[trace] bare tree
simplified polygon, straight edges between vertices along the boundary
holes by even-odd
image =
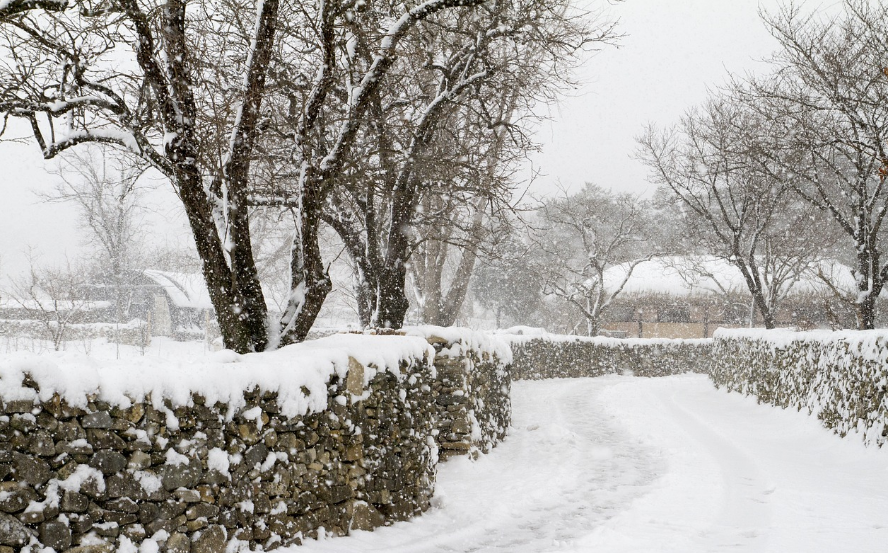
[[[410,281],[421,320],[426,323],[443,326],[453,325],[465,300],[471,278],[486,232],[485,226],[486,202],[484,198],[478,199],[474,206],[461,202],[452,201],[450,197],[442,198],[430,196],[423,203],[423,214],[431,212],[447,213],[447,221],[442,225],[440,216],[433,218],[428,226],[417,224],[417,235],[422,237],[413,248],[408,266]]]
[[[669,192],[665,195],[678,203],[682,219],[697,253],[712,254],[727,260],[739,270],[766,327],[772,328],[776,325],[775,311],[780,300],[822,251],[811,247],[798,232],[810,218],[809,214],[791,202],[789,187],[781,180],[760,170],[752,158],[761,145],[758,139],[766,123],[755,112],[743,108],[725,97],[713,96],[700,110],[688,112],[676,127],[663,131],[651,128],[639,139],[641,159],[651,167],[651,180]]]
[[[834,18],[806,15],[793,4],[764,19],[771,33],[782,46],[774,57],[774,74],[750,80],[739,92],[737,97],[770,121],[771,138],[751,156],[766,173],[792,186],[793,190],[813,206],[830,216],[854,245],[857,323],[860,329],[874,328],[876,301],[888,277],[888,263],[883,258],[883,223],[888,212],[888,187],[885,180],[888,175],[888,82],[883,71],[885,57],[888,52],[884,35],[888,15],[882,3],[848,1],[842,14]]]
[[[72,268],[69,264],[63,267],[41,267],[34,257],[30,255],[30,266],[28,274],[12,280],[9,296],[29,317],[37,321],[51,341],[56,352],[61,349],[71,325],[78,322],[84,311],[92,305],[84,293],[84,270]]]
[[[505,232],[495,233],[491,244],[487,247],[472,284],[473,297],[482,307],[494,311],[496,327],[501,329],[505,321],[509,321],[513,324],[530,324],[540,326],[535,317],[542,301],[542,292],[543,288],[538,275],[534,270],[532,245],[526,244],[515,229],[517,225],[505,227]]]
[[[429,0],[407,9],[376,2],[319,3],[313,6],[268,0],[254,4],[172,1],[158,2],[72,0],[68,3],[15,1],[5,4],[0,16],[0,58],[0,113],[27,121],[45,159],[85,142],[110,144],[141,157],[169,179],[183,204],[226,346],[241,352],[263,350],[268,344],[302,339],[307,333],[329,289],[317,242],[320,216],[329,193],[349,159],[349,154],[366,112],[398,54],[400,42],[418,22],[447,9],[478,6],[483,0]],[[267,129],[263,104],[270,94],[267,78],[274,64],[276,86],[286,78],[285,69],[298,66],[288,77],[303,91],[290,97],[297,131],[287,138],[295,151],[290,172],[297,172],[297,231],[293,243],[291,293],[279,333],[269,337],[266,306],[252,253],[248,202],[258,144]],[[349,28],[364,22],[375,29],[371,63],[345,88],[337,88],[334,69]],[[326,119],[332,102],[343,117]],[[322,134],[322,144],[310,139]]]
[[[519,93],[513,89],[510,95],[490,99],[484,103],[486,112],[498,110],[482,120],[498,122],[493,133],[476,133],[455,141],[447,141],[432,154],[441,159],[455,158],[445,165],[455,172],[449,180],[445,171],[438,186],[424,186],[412,220],[413,237],[408,266],[417,307],[422,321],[443,326],[453,325],[466,298],[471,280],[479,255],[497,256],[491,247],[496,243],[495,235],[503,235],[515,221],[512,194],[515,184],[515,171],[533,145],[524,135],[516,119]],[[458,114],[456,121],[469,119]]]
[[[88,232],[87,240],[96,250],[95,263],[98,269],[100,283],[112,287],[116,314],[116,322],[121,323],[132,295],[126,290],[132,272],[138,265],[142,217],[145,207],[141,202],[140,178],[148,166],[139,159],[125,153],[110,158],[109,151],[96,147],[69,151],[62,157],[56,174],[60,179],[53,192],[38,192],[39,197],[51,202],[65,202],[74,204],[79,214],[80,223]]]
[[[429,199],[430,195],[462,200],[469,211],[480,200],[494,205],[508,195],[508,183],[501,178],[507,165],[527,148],[527,125],[535,103],[554,99],[559,84],[564,83],[578,52],[591,45],[604,43],[613,38],[613,25],[570,15],[568,6],[560,0],[530,0],[489,4],[470,13],[443,13],[422,24],[421,32],[404,39],[423,45],[412,50],[420,55],[402,58],[386,79],[386,88],[396,91],[392,98],[373,97],[358,146],[364,154],[341,175],[341,186],[330,196],[334,208],[323,213],[323,218],[342,237],[357,270],[357,294],[363,323],[381,326],[401,327],[409,306],[406,289],[407,268],[414,250],[426,242],[417,233],[417,223],[431,220],[431,212],[416,216],[423,205],[442,207],[448,203]],[[349,60],[353,68],[370,64],[372,49],[363,33],[355,31]],[[438,227],[448,225],[448,214],[438,213]],[[464,268],[474,264],[474,253],[466,252]],[[417,74],[415,81],[402,79],[404,72]],[[464,294],[464,286],[457,285],[453,299]]]
[[[534,263],[545,293],[563,299],[581,312],[586,323],[588,336],[594,336],[599,333],[603,315],[614,300],[622,291],[636,266],[656,254],[652,249],[653,239],[650,203],[628,194],[613,194],[596,185],[588,184],[579,192],[570,196],[565,190],[561,196],[545,202],[539,210],[539,231],[534,240],[538,249]],[[607,282],[604,277],[608,269],[623,264],[624,270],[618,282]]]

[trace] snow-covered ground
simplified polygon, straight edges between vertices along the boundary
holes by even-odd
[[[687,375],[660,379],[618,377],[514,383],[513,391],[514,427],[505,443],[475,463],[460,458],[441,465],[434,507],[422,517],[369,533],[361,531],[350,537],[308,542],[292,553],[379,551],[393,553],[501,551],[506,552],[714,552],[718,551],[829,552],[883,552],[888,550],[888,450],[867,449],[856,439],[842,439],[823,429],[815,418],[755,403],[754,399],[715,390],[705,376]]]
[[[307,543],[289,553],[382,551],[396,553],[449,552],[703,552],[883,552],[888,551],[888,449],[865,448],[857,437],[841,439],[822,427],[814,417],[757,404],[754,399],[715,390],[706,376],[689,375],[656,379],[624,377],[517,382],[513,384],[513,426],[505,442],[475,463],[456,458],[440,466],[434,507],[420,518],[371,532]],[[66,343],[66,353],[51,353],[51,344],[1,337],[0,350],[25,350],[63,359],[84,354],[95,360],[211,360],[217,356],[206,344],[155,338],[146,350],[130,346],[117,347],[102,340]]]

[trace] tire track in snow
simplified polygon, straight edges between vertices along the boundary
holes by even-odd
[[[638,437],[650,448],[659,450],[666,465],[664,476],[652,485],[648,493],[582,541],[583,550],[631,552],[762,551],[766,549],[772,518],[770,496],[775,487],[753,457],[714,427],[694,409],[700,383],[695,376],[673,378],[672,383],[687,378],[693,391],[685,395],[682,386],[662,388],[658,379],[625,379],[601,393],[603,408],[616,415],[624,424],[625,435]],[[716,394],[707,381],[704,393]]]
[[[718,514],[711,527],[702,531],[700,535],[710,543],[709,549],[715,551],[740,547],[753,551],[763,550],[767,541],[767,530],[771,523],[771,512],[768,498],[776,487],[765,475],[754,459],[707,423],[703,418],[686,407],[676,394],[670,394],[667,401],[660,401],[671,414],[674,421],[680,423],[683,430],[711,455],[718,465],[723,486]]]

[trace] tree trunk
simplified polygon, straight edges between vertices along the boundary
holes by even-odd
[[[367,277],[363,274],[355,274],[355,283],[354,287],[359,319],[361,325],[364,329],[370,326],[372,317],[376,307],[376,302],[375,285],[367,281]],[[360,270],[356,269],[356,273]]]
[[[433,230],[432,235],[428,237],[424,245],[423,263],[418,266],[413,266],[411,270],[415,276],[415,281],[424,301],[422,306],[422,320],[429,324],[445,326],[441,321],[441,314],[443,305],[442,284],[442,277],[444,265],[446,258],[446,245],[440,241],[439,233]],[[417,259],[416,252],[412,258]]]
[[[267,69],[275,42],[275,32],[279,0],[267,0],[260,4],[260,12],[246,74],[244,96],[236,118],[236,124],[232,132],[230,150],[222,171],[228,193],[227,231],[230,240],[229,257],[232,286],[236,299],[240,301],[232,311],[243,321],[243,329],[253,351],[262,351],[268,346],[267,308],[252,250],[247,197],[250,175],[251,158],[258,132],[257,125],[266,88]]]
[[[242,290],[247,290],[249,294],[255,294],[255,290],[261,290],[254,268],[242,267],[240,271],[233,271],[228,264],[209,209],[206,195],[199,174],[195,171],[182,172],[177,180],[180,184],[180,194],[202,264],[202,270],[224,342],[226,348],[242,353],[263,350],[267,342],[266,321],[264,299],[260,305],[247,301]]]
[[[280,346],[305,340],[314,323],[332,286],[331,280],[324,267],[319,244],[319,236],[323,199],[316,186],[305,190],[302,201],[301,217],[297,223],[291,257],[291,291],[287,306],[281,319],[281,331]]]
[[[477,253],[484,216],[484,210],[485,198],[480,198],[475,205],[475,214],[470,233],[470,241],[463,249],[461,258],[454,277],[447,294],[443,301],[440,326],[450,326],[454,324],[464,302],[477,258]]]
[[[869,243],[858,244],[857,269],[857,282],[858,296],[855,303],[857,326],[858,330],[869,330],[875,328],[875,302],[882,289],[882,284],[878,270],[879,264],[879,255]]]
[[[439,314],[439,321],[437,324],[441,326],[450,326],[454,324],[465,300],[467,293],[477,255],[474,246],[467,246],[464,250],[461,260],[447,294],[443,300]]]
[[[371,319],[376,307],[376,291],[378,268],[378,256],[375,250],[375,234],[374,227],[375,215],[372,203],[372,194],[368,198],[368,207],[364,215],[365,219],[366,239],[362,234],[359,226],[353,219],[343,216],[348,210],[339,203],[335,190],[330,197],[336,209],[322,212],[322,219],[327,224],[339,235],[352,262],[353,274],[353,286],[360,324],[365,328],[370,327]]]
[[[406,295],[406,268],[402,262],[397,262],[385,267],[381,273],[377,289],[377,308],[371,324],[379,328],[392,328],[397,329],[403,326],[409,306],[409,301]]]
[[[769,308],[766,300],[763,294],[759,289],[753,293],[754,303],[763,319],[763,323],[766,329],[774,329],[776,326],[776,321],[772,311]],[[751,315],[753,324],[754,326],[754,318],[755,314],[754,311]]]
[[[741,273],[752,296],[752,302],[750,306],[750,327],[753,327],[755,323],[755,309],[757,309],[762,316],[764,325],[766,329],[773,329],[776,325],[776,320],[765,296],[761,283],[757,267],[754,263],[754,258],[744,259],[744,254],[735,248],[733,254],[736,259],[733,263]]]
[[[411,224],[417,185],[412,179],[406,178],[399,183],[400,188],[393,197],[391,212],[391,225],[389,230],[388,245],[384,262],[384,266],[380,269],[377,288],[377,304],[372,323],[376,328],[402,328],[409,306],[409,301],[406,294],[406,264],[409,253],[409,225]]]
[[[595,318],[590,324],[590,336],[593,337],[599,336],[601,330],[600,327],[600,319]]]
[[[869,330],[875,328],[875,298],[871,296],[867,296],[863,301],[857,302],[856,307],[857,328],[860,330]]]

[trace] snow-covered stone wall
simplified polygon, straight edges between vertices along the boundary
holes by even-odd
[[[56,356],[5,356],[0,362],[0,551],[63,551],[81,545],[92,553],[150,551],[218,553],[295,543],[323,529],[341,535],[352,529],[367,529],[415,515],[428,507],[433,490],[437,458],[433,349],[424,337],[339,335],[267,353],[241,356],[225,351],[198,363],[149,360],[102,362],[63,353]]]
[[[787,408],[804,409],[820,418],[824,425],[841,435],[856,434],[868,444],[882,445],[888,441],[888,331],[824,331],[796,332],[785,330],[752,330],[719,330],[714,334],[712,378],[716,385],[757,397],[759,401]]]
[[[508,342],[498,336],[462,328],[427,326],[404,328],[405,335],[423,337],[434,347],[436,376],[432,387],[438,416],[436,435],[442,461],[456,455],[470,454],[474,458],[480,453],[486,453],[504,438],[511,421],[511,372],[512,352]]]
[[[664,376],[689,372],[708,373],[712,340],[708,339],[681,340],[677,339],[619,339],[599,337],[592,338],[552,335],[532,335],[528,336],[508,335],[513,350],[512,378],[516,380],[530,380],[556,378],[592,377],[610,374],[630,373],[638,376],[649,377]]]
[[[80,341],[104,338],[109,342],[115,342],[128,345],[141,346],[149,344],[151,340],[150,329],[146,322],[134,321],[118,325],[108,323],[65,324],[60,337],[66,341]],[[0,336],[4,336],[10,341],[31,339],[52,342],[54,338],[53,334],[44,322],[33,320],[6,320],[0,319]],[[54,323],[49,323],[54,332],[58,335],[58,330]],[[197,339],[203,338],[202,334]]]

